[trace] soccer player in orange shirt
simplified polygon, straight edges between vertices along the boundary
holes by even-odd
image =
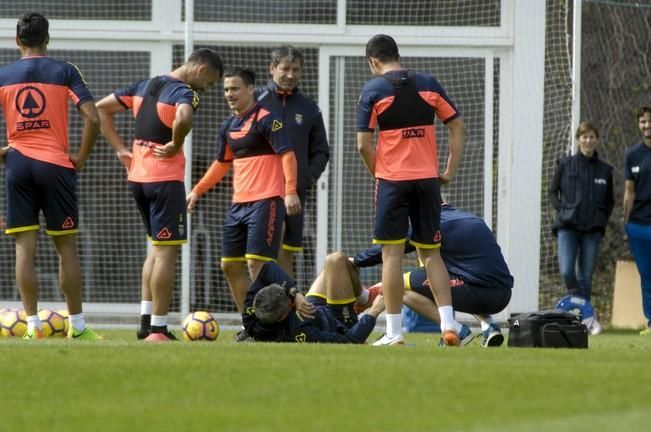
[[[194,208],[199,197],[220,182],[233,164],[233,200],[224,223],[221,265],[226,276],[238,311],[242,314],[245,297],[248,289],[266,261],[276,261],[281,239],[281,232],[285,213],[292,215],[301,213],[301,204],[297,191],[297,162],[280,117],[264,109],[254,98],[255,73],[246,69],[233,69],[225,74],[224,85],[224,96],[234,114],[223,123],[218,133],[217,158],[187,198],[189,211]]]
[[[180,245],[187,241],[184,175],[186,162],[183,150],[184,139],[192,128],[194,112],[200,103],[197,91],[205,91],[221,78],[223,71],[223,62],[215,51],[208,49],[195,50],[185,63],[168,74],[141,81],[116,91],[98,102],[103,134],[115,150],[128,171],[128,184],[142,217],[152,248],[143,265],[142,280],[141,325],[137,333],[138,338],[157,343],[177,339],[167,328],[167,316],[175,277],[176,261]],[[132,152],[128,149],[114,126],[114,114],[131,108],[135,119],[135,130]]]
[[[85,324],[81,299],[81,274],[76,243],[79,222],[76,190],[77,174],[83,167],[95,142],[99,128],[99,120],[91,92],[76,66],[47,57],[46,53],[49,40],[49,22],[42,14],[26,13],[18,19],[16,40],[22,59],[0,68],[0,101],[6,124],[8,146],[0,151],[0,155],[6,162],[7,200],[7,217],[4,232],[16,238],[16,281],[27,317],[28,327],[25,339],[39,339],[43,337],[41,323],[37,315],[38,283],[35,268],[35,260],[39,227],[39,212],[43,211],[46,221],[46,231],[53,239],[59,258],[59,281],[66,300],[71,326],[67,337],[77,339],[101,339],[98,335]],[[68,140],[68,99],[75,104],[84,121],[79,151],[71,153]]]
[[[408,70],[401,66],[397,43],[389,36],[380,34],[371,38],[366,47],[366,57],[374,78],[366,83],[360,96],[357,117],[357,145],[364,163],[376,181],[376,216],[373,243],[382,245],[383,268],[382,277],[387,317],[387,333],[374,345],[401,345],[405,342],[402,334],[401,309],[404,287],[402,276],[402,259],[404,252],[404,244],[408,239],[417,249],[418,255],[425,267],[441,318],[442,339],[445,345],[460,345],[460,333],[471,331],[454,319],[447,271],[440,254],[441,237],[440,226],[441,201],[439,184],[450,182],[458,169],[465,142],[465,127],[458,111],[439,83],[429,74]],[[437,116],[448,128],[450,152],[445,172],[439,174],[434,121]],[[372,145],[373,130],[379,128],[376,149]],[[408,225],[413,227],[411,238],[407,239]]]

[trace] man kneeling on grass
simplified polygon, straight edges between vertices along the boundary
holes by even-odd
[[[374,328],[377,317],[384,308],[382,295],[376,298],[365,315],[358,319],[353,307],[361,291],[358,270],[344,253],[337,252],[327,255],[323,271],[317,276],[306,296],[301,295],[294,282],[275,262],[266,262],[248,292],[245,301],[245,308],[242,318],[246,332],[256,341],[285,342],[364,343]]]

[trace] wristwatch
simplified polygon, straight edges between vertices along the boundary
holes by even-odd
[[[297,294],[301,293],[300,292],[295,286],[293,286],[289,288],[286,288],[286,293],[288,297],[292,300],[294,300]]]

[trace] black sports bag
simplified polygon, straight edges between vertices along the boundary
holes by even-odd
[[[580,319],[577,315],[556,309],[519,314],[509,320],[509,328],[508,347],[534,347],[557,348],[588,348],[588,331],[586,326],[581,323]]]

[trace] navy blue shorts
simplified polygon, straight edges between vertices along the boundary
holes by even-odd
[[[282,244],[282,248],[290,251],[299,252],[303,250],[303,238],[304,220],[306,199],[305,198],[305,194],[299,193],[299,197],[301,202],[302,212],[296,215],[285,215],[285,225],[284,236]]]
[[[15,149],[10,149],[6,156],[6,185],[7,207],[6,234],[12,234],[39,229],[39,211],[43,212],[46,222],[46,232],[50,235],[64,235],[78,233],[78,209],[76,192],[77,176],[75,169],[33,159],[25,156]]]
[[[248,203],[232,203],[227,214],[223,229],[222,252],[222,261],[242,261],[248,259],[255,259],[265,261],[271,261],[276,260],[281,240],[281,233],[285,212],[284,202],[279,196]]]
[[[441,242],[440,223],[441,203],[439,178],[434,178],[427,179],[404,181],[392,181],[380,179],[376,179],[375,202],[375,226],[373,244],[396,244],[406,242],[409,223],[411,222],[413,233],[410,241],[415,247],[432,249],[439,247]]]
[[[130,182],[128,184],[142,218],[148,236],[151,240],[153,245],[177,245],[185,243],[187,239],[186,219],[187,215],[184,183],[179,181],[167,181],[148,183]]]
[[[490,287],[470,284],[460,280],[450,280],[453,310],[460,312],[483,315],[494,314],[504,310],[510,301],[512,290],[508,287],[492,286]],[[418,270],[408,273],[405,282],[405,286],[418,293],[434,301],[425,270]]]

